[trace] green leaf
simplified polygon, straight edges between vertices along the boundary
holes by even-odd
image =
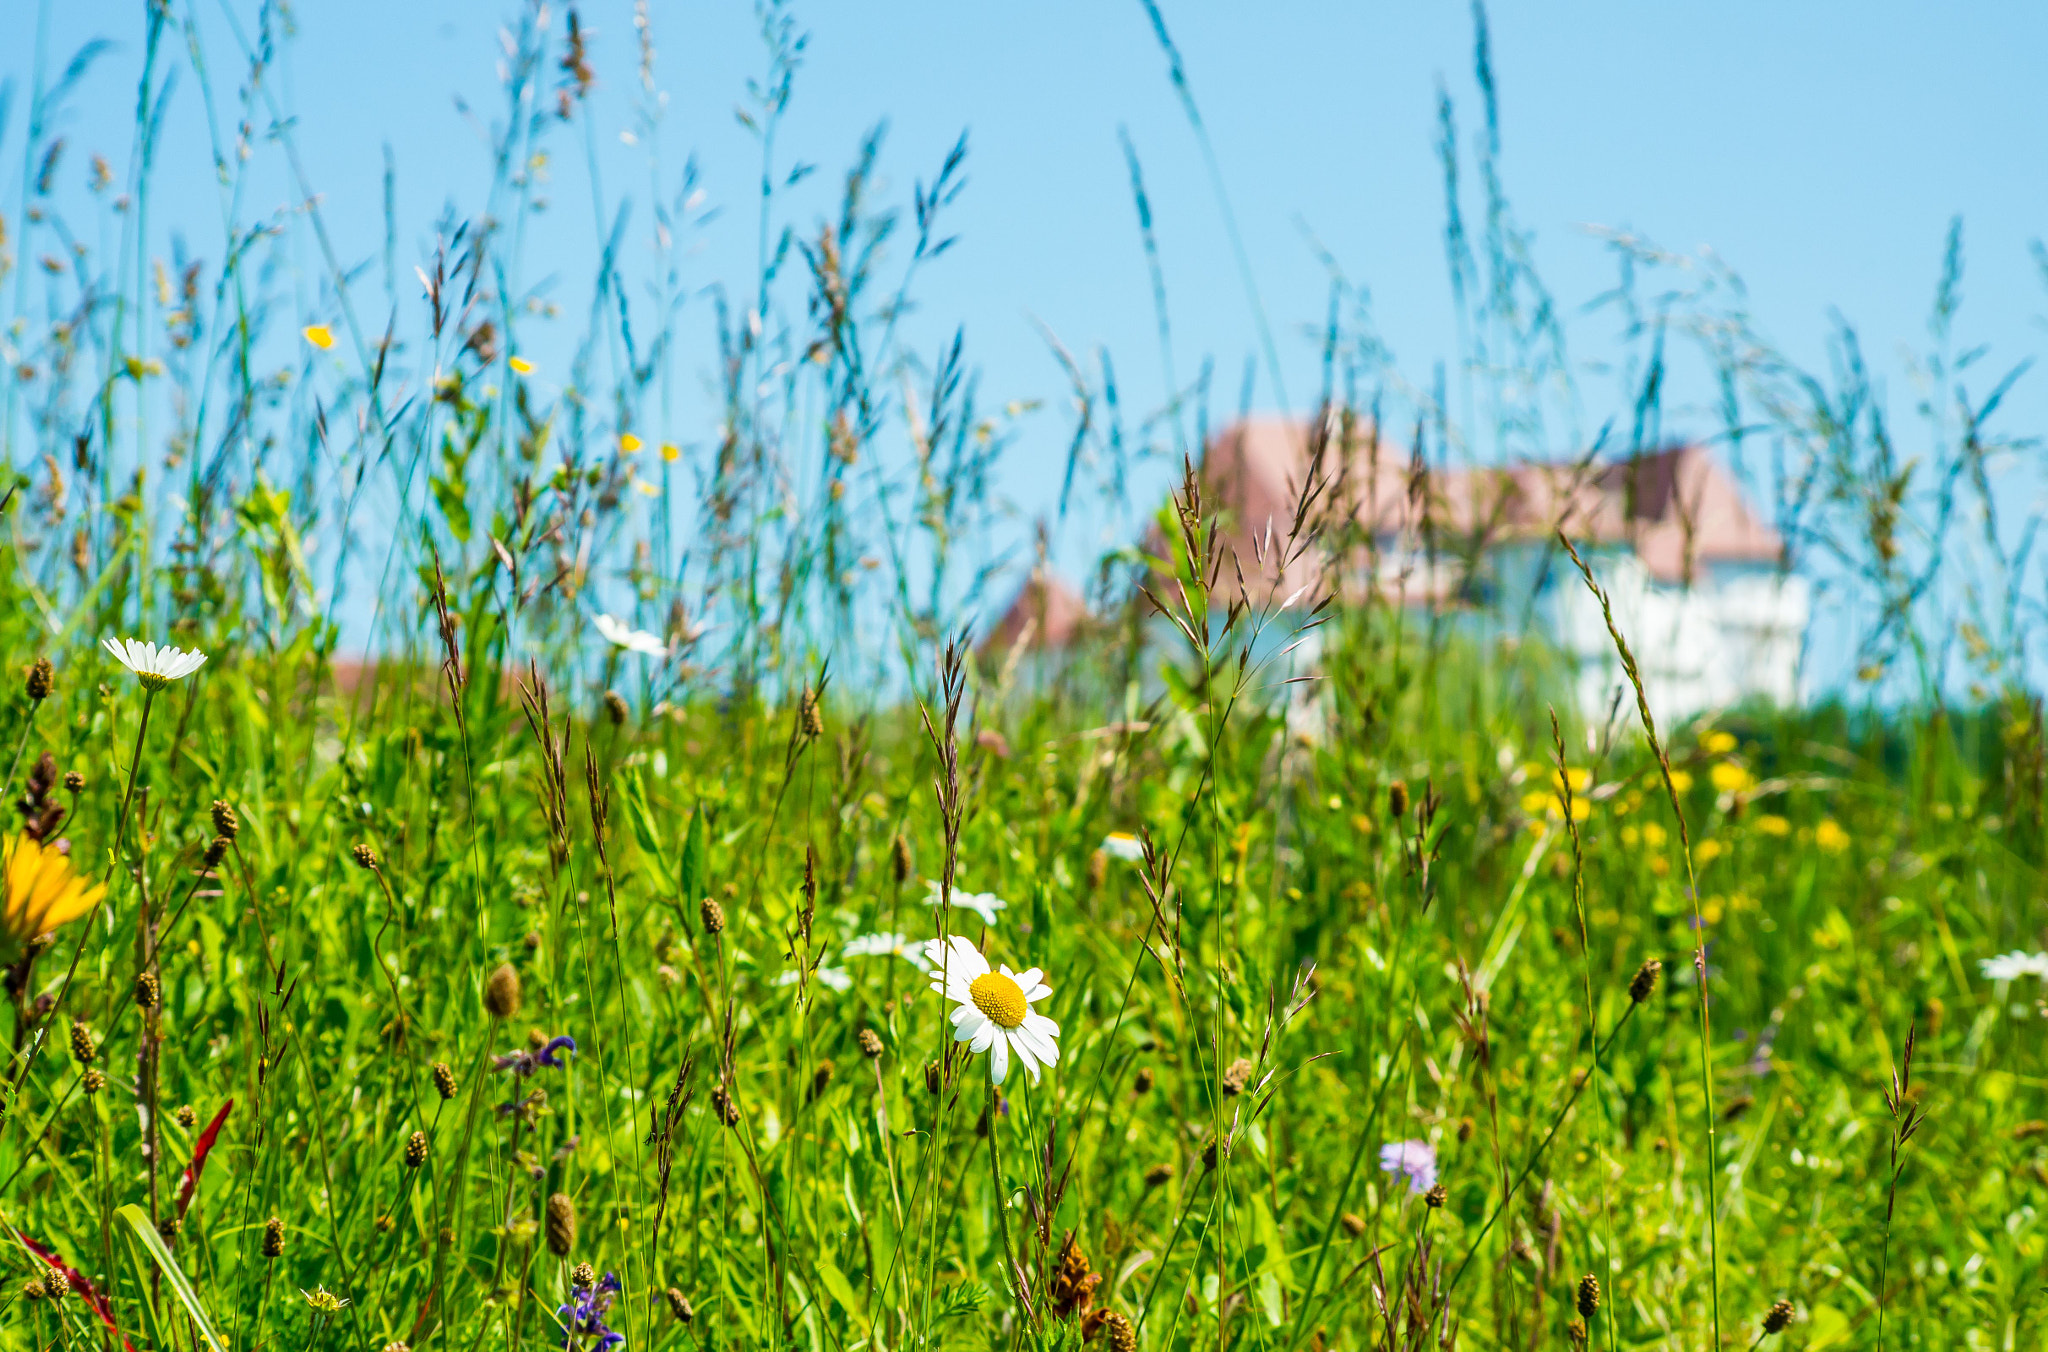
[[[136,1204],[128,1204],[118,1209],[116,1215],[130,1224],[144,1249],[154,1261],[213,1352],[226,1352],[225,1345],[215,1333],[198,1297],[146,1213]]]
[[[853,1290],[846,1276],[830,1259],[820,1256],[815,1263],[818,1278],[831,1296],[838,1302],[848,1315],[857,1319],[861,1317],[861,1311]]]
[[[691,815],[681,861],[679,882],[681,903],[687,908],[705,895],[708,884],[708,847],[704,822],[704,809],[701,802]]]

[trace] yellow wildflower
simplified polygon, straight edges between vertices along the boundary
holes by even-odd
[[[1725,755],[1735,749],[1738,743],[1735,736],[1724,731],[1716,730],[1709,733],[1701,739],[1701,748],[1711,755]]]
[[[1644,823],[1641,829],[1643,844],[1652,849],[1660,848],[1668,841],[1668,834],[1665,828],[1659,823],[1652,821]]]
[[[1690,791],[1694,783],[1694,779],[1691,773],[1682,769],[1671,769],[1670,774],[1671,785],[1674,791],[1681,795]]]
[[[87,914],[105,894],[105,885],[90,883],[73,871],[68,855],[24,835],[10,835],[5,839],[5,891],[4,912],[0,912],[0,932],[16,944],[24,943]]]
[[[536,369],[531,361],[519,356],[512,356],[507,363],[514,373],[521,375],[529,375]]]
[[[635,454],[641,450],[643,443],[638,436],[630,432],[622,432],[619,438],[619,449],[624,454]]]
[[[1779,837],[1787,836],[1791,829],[1789,821],[1785,817],[1775,814],[1763,814],[1757,818],[1756,824],[1758,829],[1768,835]]]
[[[672,442],[663,442],[660,448],[662,459],[667,462],[674,462],[680,458],[681,452],[679,446]]]
[[[303,339],[315,347],[324,351],[332,348],[335,340],[330,328],[326,325],[316,324],[305,327],[302,331]]]
[[[1718,839],[1709,838],[1700,841],[1695,850],[1695,858],[1702,867],[1721,855],[1725,848]]]
[[[1846,850],[1850,842],[1849,834],[1833,819],[1823,819],[1815,829],[1815,842],[1822,850],[1832,853],[1839,853]]]
[[[1709,773],[1711,783],[1717,791],[1725,793],[1739,793],[1753,786],[1755,780],[1748,770],[1738,764],[1723,761],[1712,766]]]

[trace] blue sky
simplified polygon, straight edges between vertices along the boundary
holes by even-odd
[[[1508,192],[1552,292],[1570,306],[1574,354],[1591,365],[1612,354],[1613,317],[1575,308],[1613,283],[1613,268],[1586,225],[1630,227],[1681,253],[1710,248],[1745,277],[1758,325],[1799,360],[1823,363],[1831,308],[1857,325],[1874,360],[1903,388],[1899,354],[1924,339],[1948,219],[1964,217],[1969,264],[1959,333],[2012,360],[2041,346],[2048,296],[2027,245],[2048,229],[2048,83],[2039,79],[2048,8],[2012,5],[1733,3],[1710,7],[1608,3],[1499,4],[1491,14]],[[962,325],[988,397],[1055,400],[1026,423],[1003,482],[1026,518],[1049,503],[1067,440],[1062,378],[1035,325],[1042,322],[1075,350],[1104,345],[1115,355],[1127,407],[1150,411],[1163,399],[1151,298],[1117,132],[1125,128],[1142,158],[1157,221],[1180,372],[1213,356],[1229,393],[1257,338],[1201,159],[1138,0],[1052,0],[1032,5],[833,2],[793,10],[809,37],[780,151],[822,170],[790,199],[799,225],[820,218],[864,129],[886,117],[885,190],[903,200],[966,129],[969,182],[950,219],[960,242],[922,281],[924,337]],[[1468,153],[1478,121],[1470,10],[1456,3],[1228,5],[1163,3],[1211,133],[1298,412],[1314,392],[1327,274],[1306,239],[1312,233],[1371,294],[1375,318],[1402,371],[1417,381],[1456,351],[1434,136],[1438,82],[1457,100]],[[343,255],[374,258],[381,234],[383,146],[397,163],[401,270],[424,251],[441,205],[476,210],[489,167],[476,122],[497,112],[497,29],[512,7],[478,0],[321,0],[297,5],[281,91]],[[697,234],[690,283],[744,287],[753,270],[756,146],[732,114],[764,60],[751,5],[654,3],[659,82],[670,92],[660,150],[669,176],[694,154],[708,203],[724,213]],[[141,35],[138,6],[60,2],[48,7],[53,60],[95,35],[117,41],[65,116],[73,146],[125,161]],[[593,112],[606,194],[645,193],[646,147],[620,144],[637,92],[631,3],[581,5],[600,79]],[[199,254],[219,258],[219,225],[195,85],[187,71],[172,99],[153,209],[159,230],[181,229]],[[586,185],[565,144],[539,253],[559,265],[563,301],[576,312],[594,235]],[[709,308],[695,299],[682,322],[697,338],[668,436],[697,441],[714,425]],[[17,164],[30,43],[0,47],[0,74],[18,87],[0,162]],[[197,5],[223,97],[240,67],[214,3]],[[2048,409],[2032,377],[2008,414],[2023,426]],[[1669,425],[1684,431],[1703,388],[1679,382]],[[31,29],[38,0],[6,0],[15,35]],[[280,174],[248,206],[267,211],[292,196]],[[1589,373],[1596,415],[1621,401]]]

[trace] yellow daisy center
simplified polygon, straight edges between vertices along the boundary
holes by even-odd
[[[1013,1029],[1022,1025],[1028,1011],[1026,997],[1020,986],[1011,977],[992,971],[974,979],[968,993],[975,1007],[1002,1028]]]

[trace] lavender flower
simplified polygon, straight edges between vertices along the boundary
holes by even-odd
[[[556,1054],[558,1050],[577,1051],[577,1045],[572,1037],[558,1036],[538,1047],[494,1056],[494,1066],[499,1070],[510,1070],[517,1079],[527,1079],[540,1068],[562,1068],[565,1064]]]
[[[602,1352],[625,1342],[624,1335],[610,1328],[604,1321],[622,1285],[616,1275],[608,1271],[594,1286],[572,1285],[570,1302],[557,1309],[557,1317],[563,1321],[565,1334],[562,1346],[565,1352]]]
[[[1411,1194],[1423,1194],[1436,1185],[1437,1177],[1437,1163],[1435,1149],[1429,1142],[1421,1140],[1407,1140],[1383,1145],[1380,1152],[1380,1168],[1387,1173],[1404,1175],[1408,1181]]]

